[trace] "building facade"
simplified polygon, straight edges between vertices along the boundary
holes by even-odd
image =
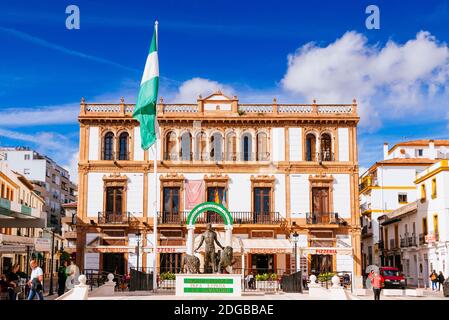
[[[400,263],[399,250],[395,252],[390,251],[388,258],[384,254],[383,247],[388,245],[382,241],[378,218],[384,215],[388,215],[395,210],[418,199],[415,183],[416,175],[440,159],[449,157],[449,140],[416,140],[399,143],[389,149],[388,144],[384,143],[384,159],[375,163],[360,177],[360,205],[362,220],[362,260],[363,268],[371,264],[382,265],[388,264],[388,259],[395,259]]]
[[[67,170],[63,168],[51,159],[28,148],[22,147],[11,148],[1,147],[0,152],[2,155],[2,162],[6,162],[12,170],[20,173],[33,183],[34,192],[42,197],[45,202],[43,210],[47,213],[47,226],[54,228],[59,232],[61,229],[61,217],[65,214],[61,204],[64,204],[76,201],[76,185],[70,181],[70,176]]]
[[[27,272],[27,256],[35,251],[36,245],[39,250],[39,243],[42,239],[42,228],[46,223],[46,216],[43,210],[44,200],[34,192],[32,184],[22,175],[11,170],[6,163],[0,162],[0,274],[7,272],[13,264],[18,263],[22,272]]]
[[[403,271],[410,285],[425,287],[430,287],[430,280],[429,276],[432,270],[441,271],[447,276],[449,272],[448,258],[449,250],[449,199],[449,168],[447,159],[443,159],[430,166],[416,175],[415,181],[417,200],[394,211],[390,214],[379,217],[382,237],[385,243],[384,247],[387,265],[398,267]]]
[[[196,204],[206,201],[221,203],[231,212],[234,222],[232,243],[237,261],[233,268],[243,272],[271,272],[282,274],[300,267],[309,273],[334,272],[348,272],[355,276],[361,276],[360,228],[358,192],[357,125],[359,120],[356,102],[344,105],[294,104],[278,104],[276,100],[269,104],[241,104],[236,97],[230,98],[219,91],[205,98],[199,97],[196,103],[184,104],[167,104],[162,101],[156,106],[160,132],[160,139],[157,152],[141,150],[139,124],[132,116],[133,104],[91,104],[82,100],[80,108],[79,194],[76,223],[77,237],[77,260],[81,268],[119,271],[123,273],[140,263],[139,267],[150,268],[157,259],[158,272],[180,272],[182,258],[186,251],[186,215]],[[197,221],[196,236],[205,229],[205,224],[209,222],[216,228],[220,241],[224,243],[223,218],[212,212],[205,212]],[[158,220],[158,252],[153,252],[153,223],[155,215]],[[158,164],[157,187],[153,188],[153,160],[156,155]],[[295,231],[298,250],[295,255],[292,235]],[[155,200],[158,208],[157,214],[152,211]]]

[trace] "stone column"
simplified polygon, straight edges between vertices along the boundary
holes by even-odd
[[[225,228],[225,246],[231,246],[232,248],[232,232],[233,226],[231,225],[225,225],[224,230]]]
[[[193,225],[188,225],[187,227],[188,231],[187,244],[187,255],[193,255],[194,253],[194,232],[195,226]]]

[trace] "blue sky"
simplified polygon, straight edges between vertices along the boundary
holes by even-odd
[[[16,1],[1,1],[0,13],[0,146],[26,145],[45,153],[63,165],[74,168],[78,143],[77,113],[81,96],[92,102],[118,102],[122,95],[126,101],[134,102],[153,29],[154,20],[159,19],[159,52],[161,80],[160,94],[167,101],[189,102],[200,93],[219,87],[236,95],[244,102],[270,102],[275,95],[279,102],[309,103],[314,97],[319,102],[349,103],[353,97],[358,99],[362,119],[359,129],[359,155],[361,167],[367,167],[382,156],[382,142],[394,143],[404,139],[427,138],[448,138],[449,76],[449,51],[446,44],[449,39],[449,1],[330,1],[178,1]],[[365,7],[374,3],[380,7],[380,30],[367,30],[365,26]],[[66,7],[71,4],[79,5],[81,16],[80,30],[69,30],[65,28]]]

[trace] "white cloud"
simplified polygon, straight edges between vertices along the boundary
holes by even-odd
[[[67,104],[50,106],[42,106],[30,108],[5,108],[0,113],[0,127],[21,127],[41,125],[50,125],[72,124],[77,123],[77,117],[80,109],[79,104],[71,103]]]
[[[15,131],[0,128],[0,143],[2,136],[12,140],[23,141],[35,145],[35,150],[50,157],[59,164],[67,163],[68,159],[73,160],[73,154],[77,152],[78,147],[70,139],[67,135],[65,135],[53,132],[37,132],[33,134],[27,134]],[[70,166],[72,166],[71,162]]]
[[[374,129],[380,126],[384,117],[397,117],[412,113],[427,111],[431,108],[441,108],[442,106],[426,105],[429,101],[439,95],[448,95],[447,88],[449,81],[449,50],[446,44],[438,42],[430,33],[422,31],[416,34],[416,38],[410,40],[403,44],[398,44],[389,40],[384,47],[369,45],[365,36],[354,31],[346,33],[340,38],[326,47],[320,47],[312,43],[306,44],[288,56],[288,68],[281,82],[282,87],[288,91],[305,97],[310,100],[316,98],[319,103],[349,103],[353,98],[357,98],[360,107],[359,112],[362,118],[362,125]]]
[[[70,161],[69,165],[63,167],[65,168],[65,169],[69,171],[71,181],[77,184],[78,182],[78,160],[79,152],[74,152],[70,160]]]
[[[174,97],[172,102],[181,103],[195,103],[197,100],[199,95],[205,97],[219,90],[223,93],[229,96],[233,95],[234,90],[231,86],[222,84],[218,82],[207,79],[201,78],[193,78],[182,83],[178,89],[178,91]]]

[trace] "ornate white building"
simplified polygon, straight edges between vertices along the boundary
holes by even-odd
[[[153,190],[153,151],[144,152],[140,146],[139,124],[132,116],[133,104],[91,104],[82,100],[80,113],[79,194],[77,214],[77,261],[83,269],[115,270],[124,273],[139,262],[139,267],[150,268],[153,262],[153,202],[157,200],[158,236],[157,264],[161,271],[180,271],[181,258],[186,248],[186,215],[195,205],[204,201],[221,202],[231,213],[234,221],[232,242],[237,261],[233,268],[237,272],[274,272],[280,274],[291,271],[298,265],[309,272],[342,271],[361,276],[360,229],[358,193],[357,124],[359,120],[356,102],[344,105],[294,104],[278,104],[276,100],[269,104],[241,104],[236,97],[230,98],[218,92],[189,104],[166,104],[161,100],[157,107],[161,138],[156,156],[158,161],[157,189]],[[222,241],[224,232],[219,215],[206,212],[197,222],[197,232],[204,230],[206,221],[213,223]],[[294,258],[292,235],[297,232],[297,262]],[[136,243],[136,234],[142,234],[142,240]],[[139,258],[135,253],[139,242]]]

